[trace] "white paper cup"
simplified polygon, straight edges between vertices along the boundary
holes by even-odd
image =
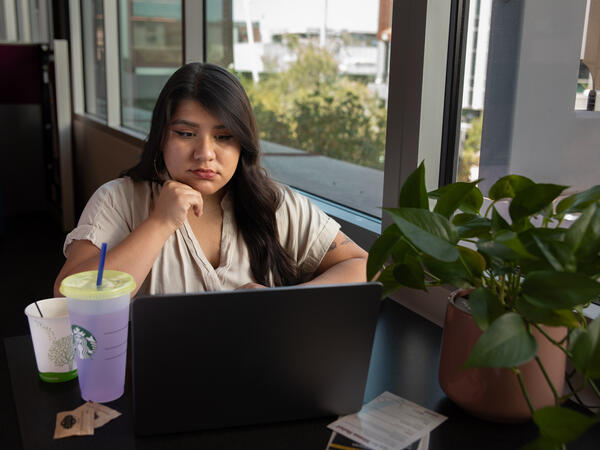
[[[25,313],[28,318],[37,365],[40,378],[47,382],[62,382],[74,379],[77,375],[74,345],[66,298],[51,298],[37,301],[43,316],[41,318],[34,302],[25,308]]]

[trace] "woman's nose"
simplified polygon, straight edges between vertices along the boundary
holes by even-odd
[[[212,160],[215,158],[215,154],[213,145],[212,136],[207,136],[201,137],[195,140],[193,158],[196,160]]]

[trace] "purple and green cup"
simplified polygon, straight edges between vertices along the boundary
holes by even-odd
[[[132,276],[124,272],[109,270],[103,272],[101,285],[97,286],[98,271],[94,270],[71,275],[63,280],[60,287],[60,292],[67,297],[68,308],[74,342],[75,356],[77,363],[80,391],[84,400],[102,403],[114,400],[123,395],[124,387],[127,347],[130,296],[136,285]]]

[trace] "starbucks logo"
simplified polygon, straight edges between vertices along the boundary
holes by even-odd
[[[72,325],[72,329],[75,347],[75,351],[79,359],[90,359],[95,352],[97,347],[97,342],[95,338],[89,331],[82,327],[78,325]]]

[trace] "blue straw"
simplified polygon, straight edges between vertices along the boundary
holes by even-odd
[[[101,251],[99,264],[97,280],[97,289],[100,289],[102,282],[103,273],[107,248],[107,244],[106,243],[102,243],[101,247]]]

